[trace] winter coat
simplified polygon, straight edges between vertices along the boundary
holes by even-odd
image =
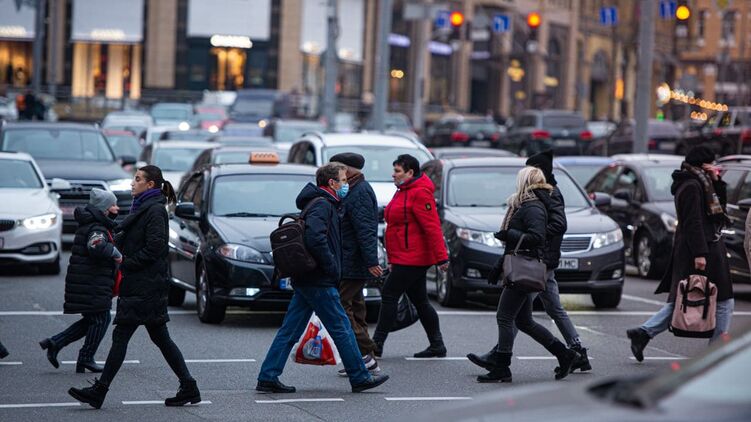
[[[158,325],[169,321],[167,310],[167,295],[169,287],[168,274],[168,215],[165,208],[166,200],[163,195],[146,199],[137,210],[127,216],[117,229],[116,242],[124,257],[121,265],[122,279],[114,324]]]
[[[544,257],[546,249],[546,242],[548,215],[545,205],[539,199],[535,199],[522,202],[519,208],[512,216],[505,231],[505,236],[502,240],[505,242],[504,257],[513,252],[523,235],[525,235],[519,247],[519,254],[539,259]],[[542,195],[549,195],[552,190],[551,185],[542,185],[543,187],[539,189],[534,189],[534,193],[538,198]]]
[[[392,199],[385,209],[384,216],[386,222],[385,245],[390,264],[413,266],[429,266],[448,262],[448,256],[434,197],[435,188],[431,180],[423,174],[408,181],[400,186]]]
[[[718,234],[721,228],[706,214],[707,205],[702,185],[692,174],[682,170],[673,172],[673,184],[671,188],[677,212],[678,225],[675,234],[671,262],[655,293],[669,292],[667,302],[674,302],[679,282],[695,272],[694,261],[695,257],[705,257],[707,262],[706,273],[709,280],[715,284],[718,290],[718,302],[733,298],[733,292],[725,242]],[[725,181],[714,182],[715,191],[724,209],[727,202]]]
[[[328,192],[309,182],[302,190],[296,200],[297,207],[302,210],[315,198],[320,197],[324,199],[318,200],[306,211],[304,218],[305,222],[304,242],[307,250],[313,257],[318,267],[303,278],[292,280],[294,286],[317,287],[337,287],[341,277],[342,244],[339,211],[339,201]]]
[[[369,279],[373,277],[367,269],[378,265],[378,205],[376,196],[371,186],[360,174],[350,184],[350,189],[347,195],[342,201],[342,217],[341,221],[342,241],[342,279]]]
[[[543,255],[543,260],[548,270],[553,270],[558,267],[561,255],[561,248],[563,237],[567,229],[567,220],[565,212],[565,203],[561,193],[557,186],[553,186],[553,190],[549,191],[545,189],[541,189],[535,190],[535,193],[546,208],[547,214],[547,223],[545,249]]]
[[[116,271],[116,264],[114,257],[120,255],[110,240],[110,232],[115,226],[115,222],[107,217],[100,210],[88,205],[75,208],[74,217],[78,225],[71,250],[71,255],[65,280],[65,294],[64,313],[69,314],[104,312],[112,309],[113,288]]]

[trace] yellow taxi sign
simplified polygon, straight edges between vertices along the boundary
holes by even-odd
[[[249,164],[279,164],[280,160],[279,155],[275,152],[251,152],[249,159]]]

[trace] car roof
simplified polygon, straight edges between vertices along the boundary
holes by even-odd
[[[386,145],[400,147],[419,149],[415,142],[409,138],[404,136],[374,133],[341,134],[329,133],[325,134],[319,133],[315,133],[303,137],[307,140],[316,140],[321,143],[326,147],[355,146],[382,146]]]
[[[2,151],[4,152],[0,152],[0,159],[11,159],[29,161],[33,161],[33,158],[28,154],[24,152],[6,151]]]
[[[715,161],[719,164],[728,165],[739,164],[749,166],[751,166],[751,155],[731,155],[729,156],[721,157]]]
[[[255,174],[282,174],[305,175],[315,176],[317,168],[313,166],[298,164],[291,164],[281,163],[279,164],[217,164],[206,167],[213,176],[230,175]]]
[[[597,156],[566,156],[564,157],[555,158],[555,161],[562,165],[567,166],[587,165],[591,165],[608,164],[615,160],[609,157]]]
[[[6,122],[2,127],[3,130],[10,129],[54,129],[61,130],[66,129],[70,130],[99,131],[99,128],[93,125],[88,124],[65,122]]]
[[[215,148],[218,144],[214,143],[195,141],[181,141],[174,141],[158,142],[153,144],[154,148],[165,149],[204,149]]]
[[[680,162],[684,160],[683,156],[674,155],[650,154],[617,154],[612,156],[614,161],[625,162],[636,165],[649,164],[675,164],[676,162]]]

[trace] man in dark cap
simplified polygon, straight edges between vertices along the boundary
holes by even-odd
[[[567,221],[565,213],[565,203],[553,174],[553,150],[546,150],[528,158],[525,165],[539,168],[544,174],[547,183],[553,186],[553,191],[548,193],[536,189],[535,193],[546,208],[548,216],[548,222],[546,234],[546,245],[544,250],[543,261],[546,265],[547,270],[546,274],[547,280],[546,290],[539,294],[547,314],[553,319],[562,335],[565,339],[569,348],[576,351],[580,356],[572,367],[572,371],[578,369],[582,371],[592,370],[587,355],[587,349],[582,346],[579,335],[560,301],[559,291],[554,271],[558,267],[561,254],[561,247],[563,236],[567,229]],[[494,350],[483,356],[472,354],[467,355],[468,359],[477,365],[490,370],[493,366]],[[489,283],[494,284],[498,278],[496,273],[489,276]]]
[[[725,211],[727,200],[725,182],[721,180],[718,168],[713,165],[715,157],[714,152],[706,146],[697,146],[688,153],[680,169],[673,172],[671,191],[674,197],[678,223],[675,234],[670,265],[655,293],[669,293],[667,302],[660,311],[639,327],[627,330],[632,352],[637,361],[643,361],[643,352],[648,342],[658,334],[668,329],[674,308],[678,283],[692,274],[699,273],[707,276],[708,280],[716,285],[717,289],[716,327],[710,343],[729,330],[734,304],[732,284],[726,250],[722,230],[729,222]]]
[[[330,161],[346,165],[349,190],[342,197],[342,217],[341,221],[342,243],[342,279],[339,285],[339,291],[342,305],[350,320],[365,365],[371,373],[378,373],[380,369],[373,353],[376,347],[368,332],[366,317],[366,306],[363,291],[368,281],[383,275],[383,270],[378,264],[378,206],[375,193],[361,171],[366,163],[362,155],[354,153],[340,153],[331,157]],[[338,375],[348,376],[343,368]]]

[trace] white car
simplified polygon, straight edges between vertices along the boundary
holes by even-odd
[[[25,153],[0,152],[0,264],[27,264],[37,266],[42,274],[60,274],[60,256],[63,221],[62,212],[58,205],[58,195],[52,191],[70,189],[70,183],[61,179],[52,179],[50,188],[46,184],[43,174],[31,156]]]
[[[167,142],[159,142],[147,145],[143,150],[138,165],[140,167],[147,164],[155,165],[161,169],[164,179],[172,184],[175,190],[179,190],[180,185],[185,174],[191,170],[196,159],[203,151],[221,146],[217,143],[190,141],[169,141]]]

